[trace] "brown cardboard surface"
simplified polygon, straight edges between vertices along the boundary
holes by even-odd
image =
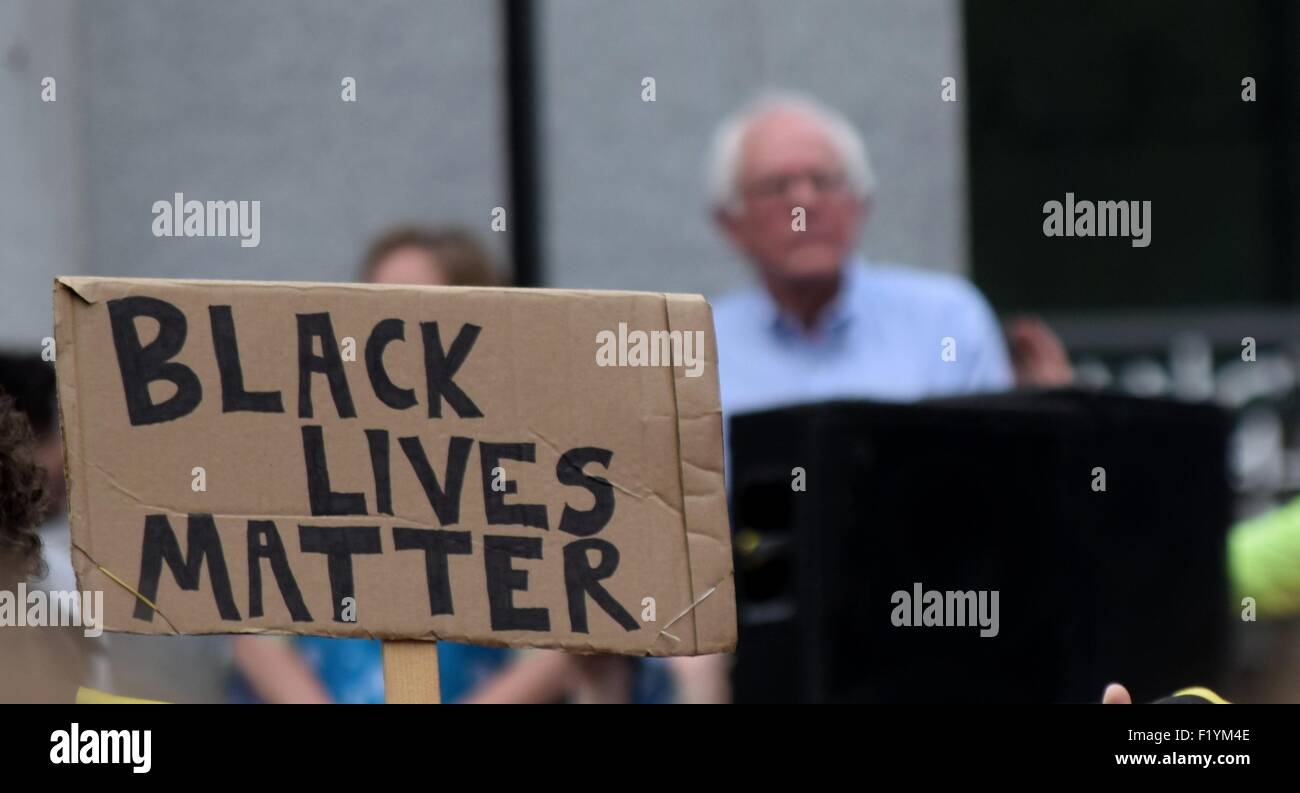
[[[682,655],[732,650],[736,627],[714,338],[710,308],[700,296],[651,293],[120,279],[65,277],[55,280],[57,361],[75,561],[80,587],[105,592],[105,627],[137,633],[293,633],[459,641],[627,654]],[[598,333],[619,333],[624,331],[702,331],[704,366],[598,366]],[[404,336],[367,355],[378,322],[400,319]],[[465,460],[458,496],[448,460]],[[383,461],[387,461],[391,505],[380,496]],[[423,460],[435,480],[426,490],[416,472]],[[300,356],[326,371],[300,375]],[[308,470],[316,471],[317,499],[311,499]],[[328,359],[340,353],[333,387]],[[217,348],[228,353],[223,383]],[[196,382],[202,398],[187,404]]]

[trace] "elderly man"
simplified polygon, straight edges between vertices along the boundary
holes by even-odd
[[[858,231],[870,208],[874,182],[864,142],[845,118],[805,97],[780,96],[763,99],[723,122],[715,135],[709,176],[714,218],[724,233],[753,265],[758,284],[714,303],[723,411],[727,415],[799,403],[848,398],[901,401],[930,396],[1010,388],[1013,380],[1000,328],[979,292],[967,282],[954,276],[866,263],[854,250]],[[672,659],[684,700],[718,702],[730,699],[725,656]]]
[[[865,145],[853,127],[838,114],[798,95],[763,99],[724,122],[715,135],[710,175],[714,218],[727,237],[752,264],[759,283],[714,304],[724,413],[734,413],[835,398],[863,398],[893,401],[1010,388],[1012,375],[1000,330],[981,294],[965,280],[949,275],[868,263],[854,251],[858,230],[871,209],[874,181]]]

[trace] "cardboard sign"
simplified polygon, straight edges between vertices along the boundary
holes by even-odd
[[[715,351],[710,308],[699,296],[643,293],[81,278],[55,280],[56,353],[76,570],[81,588],[105,591],[105,627],[135,633],[291,633],[395,639],[440,639],[648,655],[687,655],[731,650],[736,628]]]

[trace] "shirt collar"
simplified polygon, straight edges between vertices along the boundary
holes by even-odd
[[[829,304],[824,308],[813,329],[809,331],[796,319],[783,310],[766,290],[762,289],[764,308],[764,326],[780,337],[805,338],[820,338],[840,335],[855,319],[862,302],[859,298],[866,278],[865,263],[860,257],[854,256],[843,267],[839,289]]]

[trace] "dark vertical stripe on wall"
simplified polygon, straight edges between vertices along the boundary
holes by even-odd
[[[1257,102],[1267,115],[1273,131],[1273,163],[1269,200],[1273,210],[1273,223],[1278,255],[1276,301],[1300,301],[1300,233],[1296,226],[1297,194],[1300,190],[1300,160],[1298,156],[1297,137],[1300,133],[1299,103],[1296,98],[1300,61],[1292,43],[1296,34],[1300,32],[1300,16],[1294,3],[1286,2],[1264,7],[1270,17],[1268,26],[1272,37],[1272,71],[1277,83],[1269,86],[1257,76]]]
[[[511,207],[507,208],[508,228],[511,234],[511,254],[515,285],[527,287],[541,285],[545,274],[541,233],[540,120],[538,116],[538,72],[540,68],[536,30],[536,9],[532,0],[501,0],[505,67],[505,117],[507,137]]]

